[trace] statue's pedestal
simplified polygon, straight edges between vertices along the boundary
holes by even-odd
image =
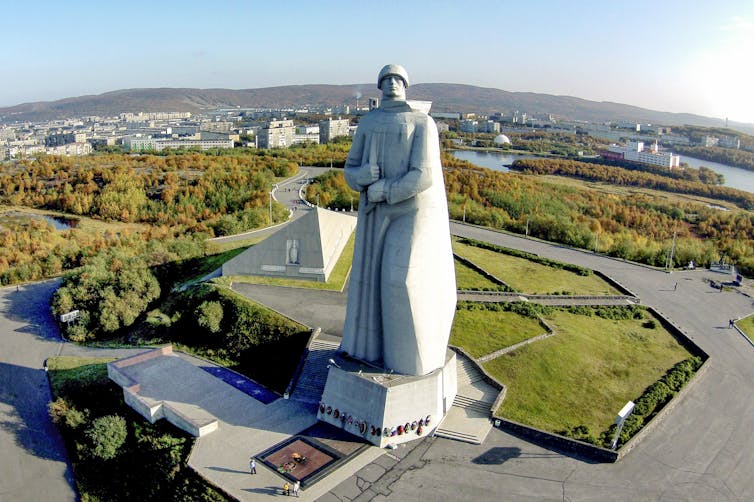
[[[337,366],[331,364],[317,415],[318,419],[357,435],[380,447],[408,442],[431,433],[442,420],[455,399],[457,388],[456,353],[447,349],[444,367],[422,376],[413,376],[390,373],[355,360],[340,357],[335,361]]]

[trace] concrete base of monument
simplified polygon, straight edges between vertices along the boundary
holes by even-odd
[[[442,420],[454,401],[457,390],[457,369],[455,352],[447,350],[444,366],[424,376],[413,376],[392,373],[360,361],[340,356],[330,365],[327,380],[317,412],[318,419],[343,429],[380,447],[404,443],[430,434]]]

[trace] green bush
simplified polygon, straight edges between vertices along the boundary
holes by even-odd
[[[691,379],[702,364],[702,360],[698,357],[692,357],[675,364],[665,375],[645,389],[641,396],[635,400],[635,407],[632,414],[626,420],[620,437],[619,444],[625,443],[635,434],[657,413],[661,410],[664,405]],[[609,430],[601,436],[602,440],[607,437]],[[611,442],[615,432],[608,437]]]
[[[87,429],[85,434],[91,445],[90,453],[95,457],[105,460],[113,459],[117,454],[121,446],[126,442],[127,432],[126,422],[124,418],[118,415],[107,415],[94,420],[91,426]]]
[[[72,429],[76,429],[87,421],[88,413],[85,409],[83,412],[70,405],[64,398],[60,397],[48,404],[48,412],[54,424],[63,424]]]
[[[222,304],[216,301],[204,301],[199,306],[197,310],[197,323],[202,327],[206,329],[211,333],[218,333],[220,330],[224,312]]]
[[[74,310],[79,310],[80,314],[78,319],[65,325],[63,330],[73,341],[81,341],[113,333],[121,328],[132,325],[138,316],[147,309],[148,305],[160,295],[159,283],[151,271],[146,260],[122,248],[106,250],[91,258],[81,268],[65,277],[62,285],[54,294],[52,305],[53,312],[58,318],[61,314]]]

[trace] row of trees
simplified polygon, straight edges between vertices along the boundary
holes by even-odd
[[[754,153],[745,150],[717,147],[687,146],[676,146],[675,149],[678,153],[705,160],[738,167],[747,170],[754,171]]]
[[[544,175],[559,175],[573,177],[593,181],[601,181],[616,185],[623,185],[655,189],[668,192],[697,195],[732,202],[745,209],[754,210],[754,194],[728,187],[712,185],[705,183],[676,179],[666,176],[605,165],[564,159],[518,159],[513,164],[512,169],[529,174]]]

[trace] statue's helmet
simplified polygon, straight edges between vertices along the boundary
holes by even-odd
[[[378,75],[377,84],[378,89],[381,88],[381,83],[383,79],[389,76],[398,76],[403,80],[405,89],[409,87],[409,80],[408,75],[405,69],[401,65],[393,64],[388,64],[382,68]]]

